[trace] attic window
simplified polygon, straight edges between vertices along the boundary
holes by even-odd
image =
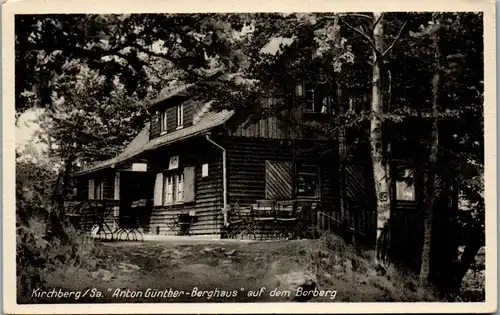
[[[324,84],[317,84],[301,83],[296,85],[295,92],[296,96],[302,97],[304,102],[304,111],[311,112],[327,114],[330,112],[331,102],[331,98],[328,94],[328,90]]]
[[[183,121],[184,115],[183,108],[183,104],[179,104],[178,106],[177,104],[177,128],[182,128],[183,126]]]

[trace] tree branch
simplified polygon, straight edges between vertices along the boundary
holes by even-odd
[[[405,21],[403,25],[400,29],[397,35],[394,39],[390,46],[382,53],[382,56],[384,56],[393,48],[395,44],[399,39],[400,38],[403,31],[407,23],[407,21]]]
[[[350,13],[346,15],[351,16],[352,16],[365,18],[371,20],[372,20],[372,17],[368,15],[364,14],[354,13]]]
[[[351,29],[365,38],[369,43],[378,55],[380,53],[376,47],[375,44],[372,39],[367,34],[360,30],[354,27],[348,23],[341,19],[340,18],[340,22],[341,22],[349,28]]]
[[[377,19],[373,24],[371,29],[372,33],[379,22],[380,22],[383,16],[383,13],[381,13]]]

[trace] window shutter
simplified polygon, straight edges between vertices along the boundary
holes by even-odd
[[[184,176],[183,174],[179,174],[178,178],[177,189],[177,200],[180,201],[184,201]]]
[[[162,201],[163,181],[163,174],[161,173],[157,173],[156,178],[154,190],[154,204],[155,206],[159,206],[162,205]]]
[[[194,202],[195,200],[195,166],[192,166],[184,168],[184,202]]]
[[[266,161],[266,187],[265,191],[266,199],[275,200],[285,200],[293,198],[293,188],[292,184],[293,180],[292,176],[293,172],[292,163],[287,161]]]
[[[94,179],[89,179],[88,184],[88,189],[89,187],[88,194],[88,199],[91,200],[95,199],[94,194],[95,192]]]

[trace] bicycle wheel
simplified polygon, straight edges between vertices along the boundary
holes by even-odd
[[[239,238],[242,240],[256,240],[256,235],[254,231],[250,229],[245,229],[239,233]]]

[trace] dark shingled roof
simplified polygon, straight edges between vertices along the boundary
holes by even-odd
[[[112,167],[117,164],[121,163],[133,158],[146,151],[152,151],[162,146],[194,136],[201,134],[213,128],[224,124],[234,114],[233,110],[223,110],[219,112],[209,112],[204,115],[197,124],[169,133],[153,139],[149,140],[149,132],[150,126],[149,122],[120,154],[113,158],[105,161],[99,162],[79,172],[78,175],[81,175],[97,171],[105,168]]]
[[[190,88],[191,88],[195,86],[195,84],[177,83],[174,84],[166,87],[162,89],[155,99],[150,103],[149,107],[150,109],[154,107],[163,101],[174,97],[177,96],[186,95]]]

